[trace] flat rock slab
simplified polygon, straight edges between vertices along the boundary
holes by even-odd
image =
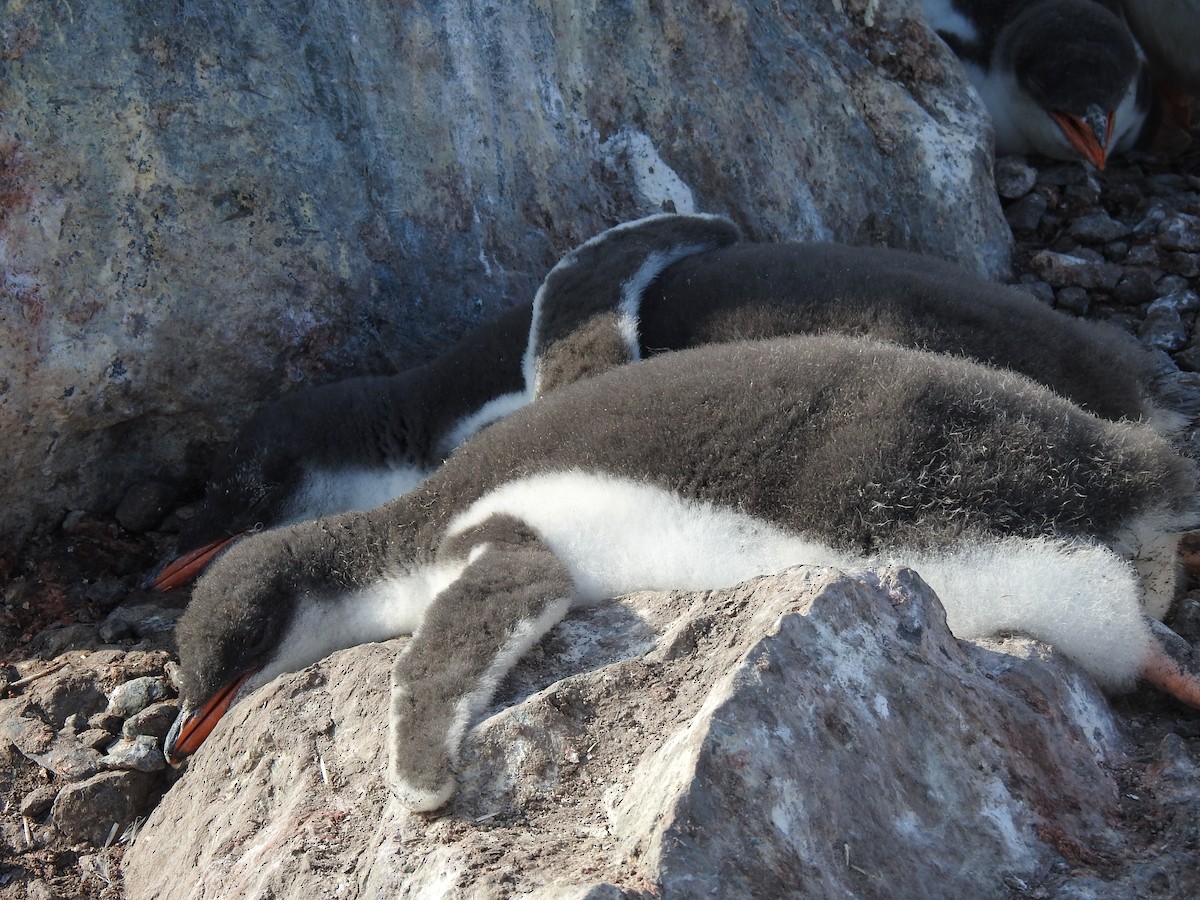
[[[1106,701],[1077,670],[1030,641],[1006,641],[1002,647],[959,643],[948,633],[940,603],[909,570],[848,573],[802,568],[716,593],[643,593],[574,614],[545,638],[506,680],[493,707],[468,735],[456,798],[437,815],[410,815],[391,801],[384,776],[388,670],[401,641],[346,650],[300,673],[282,678],[232,708],[146,823],[125,859],[124,886],[130,898],[466,896],[619,896],[618,890],[671,896],[998,897],[1048,865],[1080,866],[1121,846],[1113,821],[1119,798],[1111,768],[1121,760],[1118,734]]]

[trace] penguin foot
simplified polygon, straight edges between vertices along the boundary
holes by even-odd
[[[1194,580],[1200,580],[1200,532],[1193,531],[1184,533],[1180,539],[1178,547],[1178,556],[1180,564],[1188,578]]]
[[[1154,637],[1140,675],[1143,680],[1190,706],[1200,709],[1200,673],[1192,656],[1190,645],[1164,625],[1151,620],[1151,627]]]

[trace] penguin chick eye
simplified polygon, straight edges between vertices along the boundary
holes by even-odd
[[[270,632],[268,622],[264,621],[257,626],[251,636],[247,646],[247,652],[249,655],[256,656],[264,649]]]

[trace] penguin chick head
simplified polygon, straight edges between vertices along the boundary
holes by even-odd
[[[181,711],[164,747],[168,760],[176,764],[196,749],[234,700],[283,673],[305,667],[339,646],[337,594],[351,589],[337,566],[336,535],[330,535],[331,528],[322,521],[253,535],[230,548],[197,583],[188,607],[176,626],[176,641],[179,652]]]
[[[1009,66],[1020,88],[1042,115],[1030,109],[1027,137],[1040,153],[1057,158],[1082,158],[1103,169],[1116,125],[1115,112],[1137,77],[1140,64],[1137,48],[1123,21],[1093,0],[1053,0],[1032,5],[1009,25],[996,45],[1001,64]]]
[[[295,512],[290,501],[299,489],[304,478],[304,461],[292,443],[256,427],[253,420],[226,455],[217,462],[206,487],[204,500],[198,514],[181,529],[180,549],[188,549],[222,539],[287,523]]]
[[[185,703],[200,704],[245,673],[264,669],[275,654],[293,616],[298,598],[305,590],[302,574],[290,565],[294,556],[284,533],[268,532],[233,546],[198,580],[187,608],[176,626],[176,640],[180,656],[181,696]]]
[[[429,472],[414,448],[413,429],[398,409],[384,415],[362,411],[362,396],[380,392],[373,379],[351,379],[289,395],[259,410],[239,432],[228,450],[215,461],[203,501],[180,531],[176,556],[156,576],[152,585],[160,591],[180,587],[198,575],[231,542],[245,535],[350,510],[372,508],[414,488]]]

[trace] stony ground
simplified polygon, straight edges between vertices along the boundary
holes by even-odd
[[[186,493],[195,486],[138,485],[115,515],[73,513],[18,554],[0,551],[0,898],[119,898],[122,850],[173,777],[154,753],[176,709],[171,674],[171,627],[183,598],[147,593],[141,581],[171,547],[173,529],[187,508],[174,508],[175,487]],[[1195,327],[1200,305],[1200,144],[1176,134],[1172,154],[1136,156],[1114,162],[1101,174],[1078,165],[1002,160],[997,181],[1017,242],[1014,277],[1042,300],[1075,314],[1113,321],[1159,349],[1199,388],[1200,372],[1200,334]],[[1131,856],[1141,870],[1137,892],[1173,896],[1189,894],[1200,853],[1200,716],[1145,690],[1114,701],[1135,749],[1124,780]],[[1061,873],[1043,872],[1036,883],[1011,885],[1015,896],[1121,896],[1128,887],[1129,860],[1073,860],[1072,892],[1063,893]],[[1200,643],[1200,585],[1194,585],[1172,623],[1194,645]],[[1091,884],[1078,876],[1081,865],[1095,873]]]

